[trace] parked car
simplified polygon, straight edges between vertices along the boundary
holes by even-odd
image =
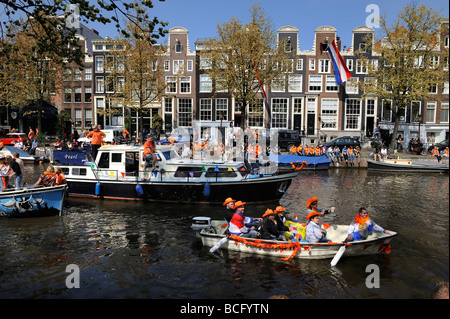
[[[435,145],[436,147],[437,145],[439,152],[440,152],[444,151],[447,146],[448,148],[449,144],[449,138],[438,143],[433,144],[428,148],[428,152],[431,153]]]
[[[24,133],[8,133],[5,137],[1,139],[4,145],[12,145],[16,143],[17,142],[22,141],[22,143],[23,143],[28,140],[28,136]]]
[[[329,147],[330,146],[337,146],[342,149],[345,146],[349,147],[350,146],[354,147],[359,146],[361,149],[361,144],[359,140],[355,138],[347,137],[339,137],[334,139],[333,139],[325,143],[323,143],[319,145],[320,147],[325,146]]]
[[[294,145],[298,145],[300,142],[300,136],[298,131],[294,130],[279,130],[278,133],[278,146],[282,149],[289,151],[292,146]]]

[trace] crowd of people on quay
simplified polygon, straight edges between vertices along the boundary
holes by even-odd
[[[286,226],[285,207],[278,206],[274,209],[267,209],[262,215],[262,217],[254,218],[245,215],[245,202],[239,201],[229,197],[224,201],[223,206],[225,206],[225,219],[228,224],[228,231],[230,234],[246,238],[256,238],[279,241],[287,241],[285,233],[293,230],[293,226]],[[291,236],[290,240],[294,241],[299,240],[310,243],[326,243],[332,241],[326,237],[328,232],[320,225],[320,216],[334,212],[334,207],[324,210],[318,208],[319,199],[315,196],[307,200],[307,204],[305,232],[304,238],[296,238]],[[342,239],[345,242],[367,239],[373,232],[382,232],[388,235],[392,234],[374,222],[369,216],[366,208],[361,207],[355,217],[350,224],[347,237]],[[294,222],[300,223],[296,214]]]
[[[292,146],[289,150],[289,154],[293,155],[306,156],[324,156],[331,160],[334,165],[344,164],[349,167],[355,166],[355,163],[360,163],[361,154],[361,150],[359,146],[354,147],[350,146],[345,146],[341,148],[337,146],[323,146],[321,147],[317,145],[304,145],[300,144]]]

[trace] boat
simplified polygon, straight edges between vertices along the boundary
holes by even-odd
[[[369,170],[388,171],[404,172],[435,173],[449,173],[449,165],[429,162],[424,162],[416,161],[409,159],[385,159],[378,161],[368,159],[367,162]]]
[[[0,151],[0,157],[4,158],[8,155],[12,157],[12,154],[15,152],[19,153],[19,158],[26,164],[32,164],[36,161],[35,157],[23,150],[12,146],[4,146]]]
[[[304,162],[303,170],[325,170],[329,169],[331,162],[332,161],[325,156],[310,156],[288,155],[273,155],[271,154],[269,158],[272,161],[278,164],[279,171],[291,171],[297,169],[298,171]]]
[[[66,185],[60,185],[60,186],[29,188],[25,188],[18,190],[13,189],[6,191],[0,192],[0,217],[14,217],[18,218],[27,217],[41,217],[46,216],[61,215],[63,207]]]
[[[337,255],[338,251],[345,247],[344,257],[380,254],[389,254],[391,249],[390,242],[398,233],[389,230],[390,235],[384,233],[374,232],[365,240],[353,241],[345,243],[343,241],[347,236],[347,232],[349,225],[337,225],[323,224],[320,226],[327,230],[327,238],[333,242],[325,243],[309,243],[304,239],[296,240],[278,241],[258,239],[243,238],[235,235],[227,234],[227,228],[228,224],[223,220],[213,220],[209,217],[194,217],[192,226],[191,227],[201,239],[203,246],[208,247],[213,247],[210,251],[212,252],[218,249],[226,250],[265,256],[278,257],[284,260],[295,259],[332,259]],[[305,224],[294,223],[290,221],[285,224],[297,228],[297,233],[301,233],[300,229],[305,228]],[[291,239],[287,231],[286,238]]]
[[[254,169],[244,161],[228,161],[184,158],[178,155],[177,149],[170,145],[158,145],[155,149],[158,159],[156,167],[158,171],[145,170],[143,156],[143,147],[126,145],[106,145],[99,148],[95,163],[86,161],[81,165],[58,165],[62,170],[66,178],[69,196],[97,198],[173,202],[212,203],[223,203],[224,198],[231,196],[240,197],[244,194],[248,202],[262,202],[279,200],[285,193],[298,172],[279,174],[271,170],[276,167],[264,166]]]

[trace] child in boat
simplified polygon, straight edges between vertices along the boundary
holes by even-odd
[[[306,227],[306,234],[305,236],[307,241],[311,243],[316,243],[318,242],[323,243],[329,242],[332,240],[326,239],[327,231],[320,227],[319,223],[319,219],[321,215],[321,214],[315,211],[311,211],[306,218],[308,221],[308,223]]]
[[[371,235],[373,231],[382,232],[386,233],[386,234],[390,235],[390,233],[382,228],[382,227],[376,224],[368,215],[367,209],[361,207],[358,214],[355,217],[355,218],[350,225],[348,229],[348,235],[345,241],[349,241],[364,240],[370,235]]]

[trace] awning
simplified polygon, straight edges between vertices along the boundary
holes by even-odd
[[[20,112],[20,116],[25,119],[34,119],[38,117],[38,112],[39,112],[37,103],[33,102],[33,103],[29,105],[22,108]],[[42,112],[42,119],[52,119],[56,118],[58,111],[56,107],[51,104],[47,102],[43,101]]]

